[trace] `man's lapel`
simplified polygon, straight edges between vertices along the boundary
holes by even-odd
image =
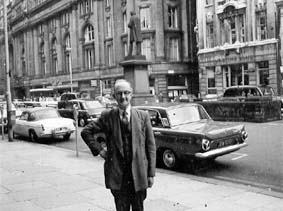
[[[137,133],[139,126],[139,119],[137,114],[137,110],[133,108],[131,110],[131,125],[132,141],[132,147],[133,155],[134,157],[137,147],[137,142],[138,138],[137,137]]]
[[[116,135],[117,139],[115,141],[116,145],[120,152],[123,157],[124,157],[123,148],[123,142],[121,132],[120,122],[120,118],[119,109],[115,109],[114,115],[113,117],[114,121],[113,128],[113,132],[117,134]]]

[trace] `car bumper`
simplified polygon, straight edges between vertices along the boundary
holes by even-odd
[[[200,159],[204,159],[215,158],[219,156],[223,155],[239,150],[239,149],[247,146],[249,144],[245,143],[241,143],[243,144],[239,144],[225,147],[217,149],[212,150],[207,152],[201,153],[195,153],[195,157],[199,158]]]
[[[44,133],[39,135],[39,138],[59,138],[64,136],[68,134],[70,134],[74,132],[74,130],[64,130],[66,131],[54,132],[54,131],[51,133]]]

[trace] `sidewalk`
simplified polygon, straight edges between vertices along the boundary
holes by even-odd
[[[115,211],[114,201],[110,191],[106,189],[104,185],[103,166],[103,160],[99,157],[94,157],[87,153],[79,153],[79,157],[76,157],[76,152],[51,146],[19,141],[9,142],[6,140],[0,140],[0,211],[54,211]],[[274,193],[251,187],[224,182],[217,180],[197,177],[189,174],[184,174],[167,170],[157,169],[154,187],[148,190],[148,196],[145,202],[145,211],[228,211],[278,211],[283,210],[283,194]]]

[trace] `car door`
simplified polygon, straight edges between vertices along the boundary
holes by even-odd
[[[14,127],[14,134],[15,132],[18,136],[19,135],[25,136],[25,131],[24,133],[26,126],[29,114],[29,112],[28,111],[24,111],[24,113],[23,111],[19,119],[16,120],[16,123]]]

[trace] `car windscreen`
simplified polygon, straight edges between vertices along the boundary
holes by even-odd
[[[85,101],[84,104],[87,109],[98,108],[100,108],[105,107],[98,101]]]
[[[206,116],[204,116],[200,114],[200,111],[198,106],[194,106],[192,105],[190,106],[178,107],[167,111],[171,126],[174,126],[184,124],[186,123],[198,121],[202,119],[206,119],[210,117]]]
[[[59,117],[59,115],[56,109],[45,109],[47,110],[43,109],[45,110],[41,110],[34,112],[35,120],[39,120],[51,118],[55,118]]]

